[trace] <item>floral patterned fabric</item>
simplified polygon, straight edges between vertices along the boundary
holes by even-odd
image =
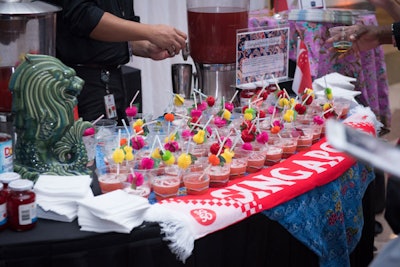
[[[356,78],[355,89],[363,93],[357,97],[358,102],[365,106],[369,106],[384,125],[389,129],[391,122],[391,113],[389,105],[389,89],[384,58],[384,53],[382,47],[363,52],[358,56],[353,54],[341,59],[338,58],[336,53],[329,51],[331,44],[325,44],[325,40],[329,37],[328,29],[335,26],[339,26],[342,24],[330,23],[325,23],[302,21],[289,21],[290,33],[290,46],[289,59],[296,61],[297,41],[299,36],[303,38],[308,48],[311,72],[313,79],[319,78],[329,73],[336,72],[347,76]],[[249,23],[249,28],[254,29],[261,27],[278,25],[283,20],[277,20],[265,11],[257,11],[250,14]],[[356,23],[361,23],[367,25],[377,25],[376,15],[372,14],[359,16]]]
[[[291,233],[292,235],[303,243],[319,256],[321,267],[350,266],[349,256],[357,244],[361,237],[364,219],[363,221],[362,199],[366,189],[375,176],[373,169],[360,163],[357,163],[337,179],[330,183],[312,190],[298,197],[276,207],[262,212],[271,219],[277,221]]]

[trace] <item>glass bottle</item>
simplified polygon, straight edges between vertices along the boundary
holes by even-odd
[[[7,202],[7,209],[9,226],[12,230],[19,231],[23,231],[32,229],[36,224],[37,220],[36,207],[36,195],[32,190],[33,186],[33,182],[29,180],[25,179],[21,179],[13,181],[8,185],[10,190]]]

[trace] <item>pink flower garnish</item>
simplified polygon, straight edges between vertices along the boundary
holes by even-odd
[[[317,115],[315,117],[314,115],[313,121],[315,124],[320,125],[324,124],[324,119],[321,117]]]
[[[225,141],[224,146],[225,146],[229,148],[231,148],[233,143],[231,139],[229,138]],[[227,138],[222,136],[221,139],[223,141]]]
[[[142,173],[136,172],[135,171],[136,181],[136,186],[141,186],[144,182],[144,177]]]
[[[143,158],[141,161],[141,165],[142,169],[153,169],[154,167],[154,160],[150,158]]]
[[[269,136],[267,132],[263,132],[259,134],[256,137],[257,142],[262,144],[266,144],[268,142]]]
[[[280,120],[277,120],[273,121],[272,125],[275,126],[279,126],[281,129],[281,131],[284,127],[284,125]]]
[[[273,114],[274,113],[274,109],[275,111],[276,113],[276,110],[275,109],[277,109],[273,106],[269,106],[267,110],[268,114]]]
[[[131,106],[133,107],[127,107],[125,111],[126,115],[130,117],[132,117],[136,116],[136,115],[138,111],[136,106]]]
[[[225,105],[225,109],[226,109],[231,112],[233,111],[234,107],[234,105],[230,102],[226,102]]]
[[[134,136],[136,137],[132,137],[131,140],[132,148],[135,150],[139,150],[145,146],[145,143],[143,137],[139,136]]]
[[[206,130],[208,134],[207,137],[213,136],[212,135],[213,131],[211,127],[209,125],[208,127],[207,125]]]
[[[197,105],[197,108],[202,111],[206,110],[208,106],[207,102],[205,101],[203,101],[203,102]]]
[[[251,151],[252,150],[253,150],[252,144],[247,142],[248,143],[244,143],[242,146],[242,149]]]
[[[95,134],[95,130],[92,126],[91,128],[88,128],[84,131],[83,136],[88,136],[93,135]]]
[[[165,149],[171,151],[171,152],[175,152],[178,151],[179,147],[179,146],[178,142],[174,141],[173,141],[166,143],[164,146]]]
[[[134,189],[136,189],[136,187],[141,186],[144,182],[144,178],[143,174],[138,172],[134,172],[134,175],[130,174],[128,176],[127,181],[131,184],[131,188]]]
[[[192,134],[192,132],[190,130],[186,129],[187,130],[183,130],[181,135],[184,140],[189,140],[191,138]]]
[[[199,109],[192,109],[191,112],[191,117],[200,117],[202,115],[202,111]]]
[[[226,125],[226,121],[220,117],[216,116],[218,117],[215,117],[214,122],[215,125],[219,128],[220,128]]]

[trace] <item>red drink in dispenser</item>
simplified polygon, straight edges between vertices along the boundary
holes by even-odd
[[[11,112],[12,104],[12,97],[11,92],[9,89],[9,81],[13,72],[14,67],[0,67],[0,112]]]
[[[190,54],[194,61],[196,62],[212,64],[223,64],[236,62],[236,34],[238,29],[243,29],[248,27],[248,13],[247,9],[239,7],[197,7],[195,8],[188,8],[188,26],[189,32]]]

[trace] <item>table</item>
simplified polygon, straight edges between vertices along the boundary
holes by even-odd
[[[302,38],[307,46],[309,52],[310,68],[313,79],[321,77],[332,72],[337,72],[347,76],[356,78],[355,86],[355,90],[362,91],[361,95],[357,97],[357,101],[364,106],[369,106],[379,119],[386,127],[390,127],[391,123],[391,113],[389,103],[389,86],[383,49],[380,47],[367,51],[361,52],[359,56],[355,55],[349,55],[344,58],[339,59],[335,53],[329,51],[331,44],[325,44],[325,40],[329,37],[328,29],[335,26],[344,25],[339,23],[300,21],[289,21],[290,33],[291,37],[289,43],[290,50],[289,55],[290,60],[296,61],[297,56],[296,52],[298,36]],[[268,15],[270,11],[257,11],[250,14],[249,25],[250,29],[267,26],[276,26],[279,22],[275,18]],[[377,25],[378,23],[374,13],[361,15],[356,19],[356,23],[361,23],[367,25]]]
[[[184,264],[176,259],[174,254],[170,252],[167,242],[163,241],[158,224],[152,223],[145,223],[128,234],[119,234],[115,233],[99,234],[79,231],[79,227],[76,221],[68,223],[40,220],[34,230],[18,233],[7,230],[0,233],[0,266],[132,266],[269,266],[319,266],[318,256],[290,233],[293,229],[286,230],[284,220],[275,217],[271,219],[260,212],[240,222],[219,231],[206,236],[195,241],[195,247],[193,253]],[[363,233],[360,241],[350,256],[351,266],[368,266],[373,256],[374,223],[373,200],[373,183],[370,183],[363,196],[363,212],[364,216]],[[364,181],[367,174],[373,175],[372,169],[358,163],[345,173],[342,177],[362,173],[359,180]],[[344,191],[344,203],[354,199],[347,199]],[[99,190],[95,181],[93,191]],[[325,186],[314,189],[323,191]],[[295,203],[297,198],[287,203]],[[294,209],[293,216],[297,215]],[[273,213],[277,210],[271,209]]]

